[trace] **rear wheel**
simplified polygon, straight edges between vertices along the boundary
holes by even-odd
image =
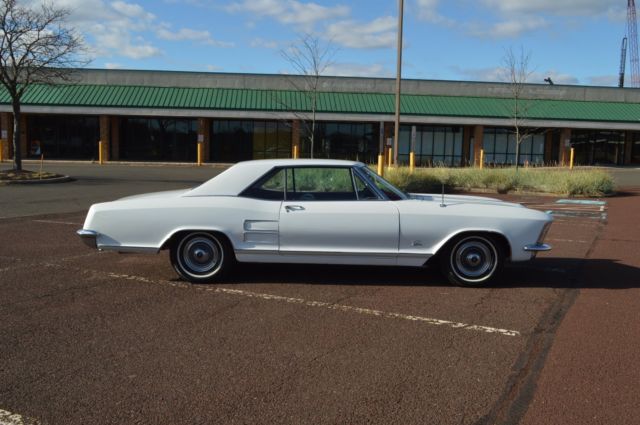
[[[221,278],[226,271],[233,260],[233,255],[226,239],[220,236],[205,232],[189,232],[180,236],[172,246],[170,252],[171,262],[175,270],[182,278],[195,283],[210,282]]]
[[[457,238],[449,243],[440,259],[443,272],[451,283],[463,286],[482,286],[494,281],[501,270],[504,260],[504,249],[497,239],[489,235],[479,235],[465,235]]]

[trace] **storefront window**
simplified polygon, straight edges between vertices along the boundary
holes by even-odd
[[[461,127],[427,126],[416,126],[416,136],[414,150],[415,158],[417,166],[437,166],[441,165],[450,166],[458,166],[462,165],[462,153],[463,133]],[[409,162],[409,154],[411,150],[411,126],[403,125],[400,129],[398,153],[398,162],[406,164]]]
[[[213,120],[212,127],[211,161],[220,162],[234,162],[252,159],[281,158],[289,158],[291,154],[292,133],[290,122],[246,120]]]
[[[39,157],[41,154],[50,159],[97,159],[98,151],[98,143],[100,136],[98,117],[93,116],[29,115],[27,121],[28,151],[24,157]]]
[[[377,139],[378,131],[378,124],[366,123],[338,122],[316,122],[316,128],[314,142],[314,158],[323,158],[342,159],[360,161],[366,163],[376,163],[379,148]],[[305,126],[301,126],[301,157],[310,157],[310,143],[309,138],[305,136],[308,131]]]
[[[193,119],[151,118],[136,118],[123,118],[120,122],[120,158],[126,160],[174,161],[191,162],[196,161],[197,121]]]
[[[517,138],[513,129],[503,128],[485,128],[483,138],[483,148],[485,152],[485,163],[497,165],[515,165],[516,159]],[[530,164],[544,164],[544,153],[546,136],[544,132],[529,134],[523,129],[524,137],[520,144],[519,151],[519,165]]]
[[[575,163],[582,165],[609,164],[622,164],[624,159],[624,146],[625,136],[624,132],[620,131],[586,130],[573,130],[571,140],[571,147],[575,148]]]
[[[635,132],[631,134],[632,139],[631,162],[636,164],[640,163],[640,132]]]

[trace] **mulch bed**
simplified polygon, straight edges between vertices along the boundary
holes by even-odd
[[[51,179],[65,177],[59,174],[47,172],[43,172],[41,173],[37,171],[24,170],[18,171],[11,169],[9,170],[0,170],[0,182],[30,181]]]

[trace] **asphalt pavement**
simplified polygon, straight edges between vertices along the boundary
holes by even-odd
[[[451,287],[435,269],[242,265],[227,283],[195,286],[178,280],[165,252],[155,255],[101,253],[85,247],[75,235],[90,203],[141,192],[190,187],[221,171],[217,168],[60,164],[60,171],[76,176],[76,182],[53,185],[0,187],[0,424],[36,423],[45,424],[191,424],[195,423],[378,424],[636,424],[640,413],[636,395],[640,376],[634,348],[640,346],[640,326],[637,315],[640,284],[640,228],[637,224],[640,193],[633,192],[592,205],[558,203],[556,198],[529,196],[501,196],[553,213],[556,217],[547,239],[555,248],[532,262],[507,267],[502,281],[488,289]]]

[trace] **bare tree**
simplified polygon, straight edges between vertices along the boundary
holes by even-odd
[[[518,54],[514,53],[513,48],[509,48],[506,52],[503,58],[503,65],[504,79],[509,83],[512,102],[508,109],[509,116],[511,118],[516,140],[516,171],[519,167],[520,149],[521,143],[535,133],[535,129],[525,126],[528,120],[533,105],[532,102],[524,97],[527,81],[534,71],[530,69],[530,53],[525,53],[522,47]]]
[[[281,50],[281,55],[292,67],[299,76],[291,75],[289,80],[294,89],[304,95],[308,103],[308,111],[300,111],[290,105],[283,105],[293,112],[304,126],[310,147],[310,157],[313,158],[314,152],[316,117],[321,76],[332,63],[332,57],[335,51],[330,43],[323,44],[317,36],[308,33],[300,36],[299,40],[285,49]]]
[[[18,4],[16,0],[0,0],[0,82],[11,98],[14,122],[13,131],[14,170],[22,171],[22,155],[20,143],[21,101],[26,91],[34,84],[42,83],[49,84],[68,80],[71,76],[72,69],[86,63],[81,57],[84,50],[82,39],[73,29],[66,26],[66,19],[70,13],[67,9],[57,8],[52,4],[44,3],[37,8],[31,8]]]

